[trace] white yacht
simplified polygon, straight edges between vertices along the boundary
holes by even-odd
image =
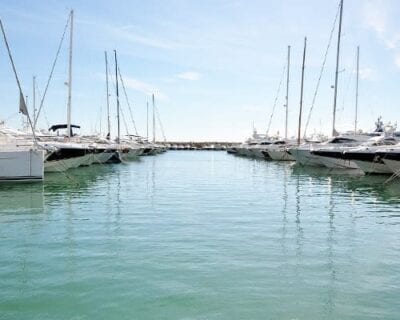
[[[311,152],[316,155],[321,156],[321,160],[324,165],[329,168],[350,169],[360,169],[365,173],[389,173],[390,171],[386,165],[374,154],[379,150],[386,149],[388,146],[397,144],[399,142],[392,137],[377,136],[370,139],[358,147],[345,147],[341,146],[337,147],[332,147],[325,149],[321,149]]]
[[[293,161],[296,159],[288,152],[288,148],[293,145],[294,145],[294,142],[289,142],[285,140],[277,140],[269,145],[266,151],[263,152],[265,157],[277,161]]]
[[[369,139],[372,136],[364,135],[340,135],[342,136],[335,137],[331,139],[326,142],[320,143],[306,143],[297,147],[293,147],[288,149],[288,151],[294,158],[298,164],[305,166],[312,166],[323,167],[325,166],[324,161],[325,159],[316,153],[316,151],[329,148],[336,147],[353,147],[358,146]]]

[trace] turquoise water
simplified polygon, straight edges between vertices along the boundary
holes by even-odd
[[[122,165],[96,166],[69,171],[68,178],[59,174],[47,175],[45,184],[25,185],[0,185],[0,319],[308,319],[400,319],[400,183],[386,186],[382,177],[338,176],[321,171],[292,168],[290,164],[251,160],[232,156],[222,152],[171,151],[165,154]]]

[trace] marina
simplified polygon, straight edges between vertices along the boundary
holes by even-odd
[[[385,0],[378,3],[340,0],[312,1],[299,5],[296,1],[232,2],[167,1],[158,3],[122,1],[117,7],[101,0],[96,3],[63,1],[26,7],[23,3],[2,3],[0,59],[2,107],[0,111],[0,319],[180,319],[184,320],[251,319],[330,320],[343,319],[395,319],[399,318],[400,272],[400,133],[397,123],[398,116],[400,56],[396,17],[400,14],[400,6]]]

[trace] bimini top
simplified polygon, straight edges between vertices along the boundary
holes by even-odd
[[[67,129],[68,127],[68,125],[66,124],[55,124],[57,125],[52,125],[49,129],[49,131],[54,131],[54,132],[60,129]],[[71,124],[70,127],[72,128],[76,128],[80,129],[80,126]]]

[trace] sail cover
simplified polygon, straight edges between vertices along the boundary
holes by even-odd
[[[25,100],[21,91],[20,91],[19,108],[19,112],[27,116],[28,115],[28,111],[26,105]]]

